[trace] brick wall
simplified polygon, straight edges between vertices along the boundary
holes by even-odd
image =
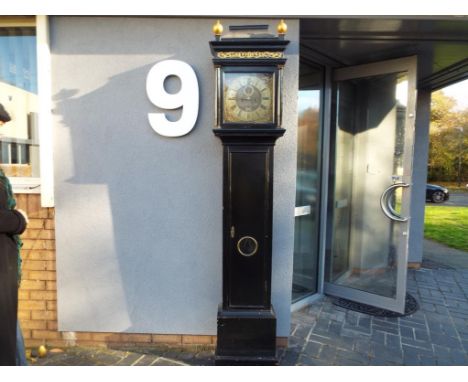
[[[60,335],[57,331],[56,284],[54,226],[54,209],[40,207],[40,196],[33,194],[16,195],[18,207],[26,211],[30,219],[28,228],[22,236],[24,244],[22,252],[23,264],[23,276],[19,296],[19,317],[27,346],[37,346],[48,340],[60,340]]]
[[[23,331],[26,347],[36,347],[43,344],[50,347],[81,346],[132,345],[139,345],[165,344],[177,346],[192,345],[216,345],[216,336],[175,335],[148,334],[110,333],[82,332],[59,332],[57,321],[57,295],[55,249],[55,230],[54,208],[41,208],[39,194],[17,194],[16,198],[18,207],[26,211],[30,221],[27,229],[22,236],[24,245],[22,250],[23,268],[22,282],[19,292],[19,318]],[[287,346],[287,338],[277,338],[278,346]]]

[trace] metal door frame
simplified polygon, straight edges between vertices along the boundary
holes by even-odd
[[[322,200],[324,207],[321,219],[323,229],[320,236],[320,242],[326,247],[321,251],[320,272],[319,283],[323,284],[323,292],[319,287],[319,292],[394,311],[403,313],[406,295],[406,287],[410,217],[410,202],[411,196],[410,187],[403,189],[402,206],[402,214],[408,217],[405,221],[401,221],[397,224],[406,224],[403,233],[407,240],[400,240],[397,252],[397,272],[396,295],[395,299],[378,295],[363,291],[333,284],[325,280],[325,267],[326,257],[331,255],[329,234],[333,220],[333,210],[328,209],[331,201],[328,191],[328,177],[324,179],[322,188],[323,196],[328,195],[328,198]],[[331,124],[331,106],[334,82],[379,75],[406,71],[408,76],[408,102],[405,123],[405,132],[403,170],[403,175],[399,181],[411,185],[414,142],[416,103],[416,82],[417,56],[407,57],[336,69],[333,73],[331,82],[325,95],[328,105],[325,110],[327,118],[325,127],[329,128],[323,143],[329,148],[336,143],[330,140],[331,129],[337,128]],[[328,155],[323,159],[329,174],[331,168],[329,167],[330,159]]]
[[[321,161],[320,170],[320,183],[319,214],[318,253],[318,264],[317,287],[317,292],[307,296],[291,304],[291,312],[297,311],[320,300],[324,295],[325,266],[325,262],[327,238],[327,221],[328,217],[327,208],[328,199],[329,165],[330,128],[331,124],[332,79],[333,71],[331,66],[323,63],[324,71],[324,77],[322,123],[320,130],[321,137],[319,145],[319,160]]]

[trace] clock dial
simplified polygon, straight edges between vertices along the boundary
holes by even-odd
[[[223,117],[225,123],[273,123],[273,99],[274,95],[273,84],[273,73],[233,73],[229,72],[224,74],[224,84],[223,95],[224,99],[223,106]]]

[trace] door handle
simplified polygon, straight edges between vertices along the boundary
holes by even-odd
[[[404,222],[408,221],[410,219],[407,217],[403,217],[397,213],[394,209],[391,204],[390,197],[392,192],[396,189],[400,187],[406,188],[411,186],[410,184],[404,183],[395,183],[387,188],[382,194],[380,201],[381,208],[384,214],[390,219],[395,221]]]

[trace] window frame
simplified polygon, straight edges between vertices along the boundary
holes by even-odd
[[[13,189],[13,192],[17,194],[40,194],[42,207],[54,207],[53,180],[52,126],[51,109],[51,65],[50,54],[48,17],[44,15],[38,16],[14,16],[0,17],[0,27],[36,27],[37,75],[38,117],[40,172],[40,177],[9,177]]]

